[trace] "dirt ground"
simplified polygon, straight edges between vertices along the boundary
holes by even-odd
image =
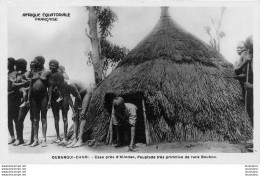
[[[244,148],[243,143],[234,144],[227,142],[177,142],[175,143],[166,143],[156,144],[148,146],[140,143],[136,144],[135,152],[142,153],[241,153]],[[51,140],[55,139],[56,134],[54,126],[54,120],[52,115],[52,111],[50,110],[47,115],[48,130],[47,131],[47,140],[48,146],[43,148],[44,147],[38,146],[33,148],[26,146],[21,145],[17,146],[9,145],[9,152],[12,153],[72,153],[81,153],[85,152],[106,153],[118,153],[133,152],[128,150],[128,147],[116,148],[112,146],[101,144],[97,145],[93,147],[89,147],[86,145],[76,148],[68,148],[60,146],[57,144],[51,144]],[[31,129],[30,122],[28,114],[24,123],[24,137],[26,143],[30,138],[30,127]],[[63,134],[63,123],[61,118],[60,123],[60,133]],[[70,111],[68,116],[69,122],[70,127],[73,123],[70,117],[72,116]],[[39,136],[41,139],[41,124],[40,122]]]

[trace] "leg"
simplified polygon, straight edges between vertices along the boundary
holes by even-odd
[[[34,127],[33,121],[33,117],[31,109],[30,110],[30,114],[31,128],[31,135],[30,139],[26,144],[25,142],[24,146],[28,146],[32,144],[34,140],[34,129],[33,125]]]
[[[40,146],[45,147],[47,146],[46,140],[47,126],[47,112],[48,96],[46,95],[42,98],[41,103],[41,113],[42,129],[42,134],[43,138],[42,145]]]
[[[11,109],[10,111],[8,106],[8,128],[11,138],[11,140],[7,143],[10,144],[11,144],[15,142],[14,130],[13,125],[13,117],[12,119],[13,113],[12,115]]]
[[[81,118],[79,133],[78,140],[76,144],[75,143],[74,147],[78,147],[82,145],[83,143],[83,139],[82,139],[86,123],[86,115],[87,109],[88,109],[92,94],[90,93],[89,93],[85,95],[83,99],[82,105]]]
[[[23,87],[20,91],[22,92],[23,99],[23,103],[19,106],[21,107],[24,107],[25,105],[27,94],[25,87],[24,89]]]
[[[134,111],[132,111],[132,113],[129,118],[129,123],[131,127],[131,140],[129,148],[130,151],[134,151],[135,138],[136,132],[136,125],[137,119],[136,110]]]
[[[114,111],[114,107],[112,110],[112,124],[115,126],[116,134],[117,139],[114,147],[121,147],[123,144],[121,134],[123,133],[121,133],[122,131],[123,123],[122,119],[115,115]]]
[[[67,148],[73,147],[77,142],[78,140],[78,131],[79,121],[79,117],[78,112],[76,116],[74,119],[74,124],[73,128],[74,126],[74,131],[73,131],[75,135],[75,137],[72,142],[72,143],[67,146]]]
[[[83,135],[84,130],[86,123],[86,119],[83,119],[80,124],[80,129],[77,143],[72,147],[78,147],[82,145],[83,143],[82,137]]]
[[[14,103],[12,107],[12,117],[15,124],[15,127],[17,139],[16,140],[15,143],[19,143],[18,142],[17,140],[18,140],[20,136],[19,135],[19,128],[18,119],[19,113],[20,97],[18,96],[12,100],[15,101],[12,103]]]
[[[29,108],[25,106],[20,108],[19,109],[18,124],[17,139],[17,141],[12,145],[16,146],[24,143],[23,136],[24,121],[27,114],[29,110]]]
[[[73,120],[74,122],[73,128],[74,138],[72,142],[73,143],[71,143],[67,146],[65,147],[69,148],[72,147],[77,143],[78,137],[78,131],[79,117],[78,104],[76,100],[75,99],[74,108],[75,109],[77,114],[76,115]]]
[[[56,101],[52,101],[51,106],[53,113],[55,125],[56,135],[57,135],[56,139],[53,140],[52,143],[59,142],[60,142],[60,138],[59,127],[59,117],[60,119],[59,114],[59,105]]]
[[[122,147],[123,146],[122,137],[122,126],[120,125],[115,125],[116,133],[117,140],[115,146],[113,146],[117,148],[118,147]]]
[[[34,140],[32,144],[31,143],[30,147],[34,147],[38,145],[39,145],[38,132],[39,126],[40,112],[39,101],[36,97],[32,97],[31,104],[30,102],[31,111],[33,119],[33,126]]]
[[[67,101],[63,99],[61,102],[62,104],[62,115],[64,126],[64,137],[62,142],[67,142],[67,136],[68,124],[68,120],[67,116],[69,108],[69,105]]]

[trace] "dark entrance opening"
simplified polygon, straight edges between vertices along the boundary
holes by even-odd
[[[134,93],[136,94],[120,95],[120,96],[124,98],[125,102],[125,103],[129,103],[134,104],[137,108],[137,115],[136,130],[135,143],[146,143],[145,130],[144,120],[143,109],[142,103],[143,95],[142,93]],[[122,136],[124,136],[124,142],[127,146],[128,145],[130,144],[131,136],[131,131],[130,124],[129,126],[127,122],[124,126],[123,132]],[[110,116],[112,112],[112,104],[113,100],[116,96],[113,94],[106,94],[105,101],[107,109],[108,108],[109,108]],[[114,125],[112,126],[113,130],[113,141],[117,140],[116,139],[116,134]]]

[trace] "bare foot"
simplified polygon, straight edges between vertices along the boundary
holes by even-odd
[[[30,146],[32,143],[33,145],[33,142],[35,141],[31,140],[28,142],[23,144],[23,146]]]
[[[135,148],[134,150],[134,145],[130,145],[128,151],[136,152]]]
[[[60,143],[61,146],[65,147],[69,145],[73,142],[73,139],[71,139],[68,141]]]
[[[31,147],[35,147],[39,145],[39,144],[38,140],[34,140],[34,142],[29,146]]]
[[[90,147],[94,146],[96,141],[94,138],[93,140],[89,140],[87,141],[87,145]]]
[[[61,141],[60,137],[55,138],[57,139],[52,140],[51,144],[56,143],[60,143]]]
[[[13,146],[17,146],[25,143],[23,142],[25,141],[16,140],[13,144]]]
[[[10,144],[11,144],[15,142],[16,141],[15,138],[13,138],[7,143]]]
[[[63,140],[58,143],[58,145],[64,146],[65,144],[68,145],[68,143],[66,139],[64,138]]]
[[[41,147],[47,147],[47,144],[45,138],[42,142]]]
[[[75,145],[71,147],[74,148],[79,147],[83,145],[83,142],[80,138]]]
[[[77,139],[74,139],[71,144],[67,145],[66,148],[70,148],[74,146],[77,142]]]

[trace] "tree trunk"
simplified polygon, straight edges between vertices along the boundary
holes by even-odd
[[[101,49],[100,42],[98,36],[98,12],[99,14],[97,7],[96,8],[93,6],[89,6],[91,7],[88,7],[89,14],[88,15],[88,19],[89,33],[88,35],[86,31],[86,35],[90,38],[92,49],[92,60],[94,71],[95,80],[95,84],[97,85],[101,82],[102,78],[102,66],[101,53]]]

